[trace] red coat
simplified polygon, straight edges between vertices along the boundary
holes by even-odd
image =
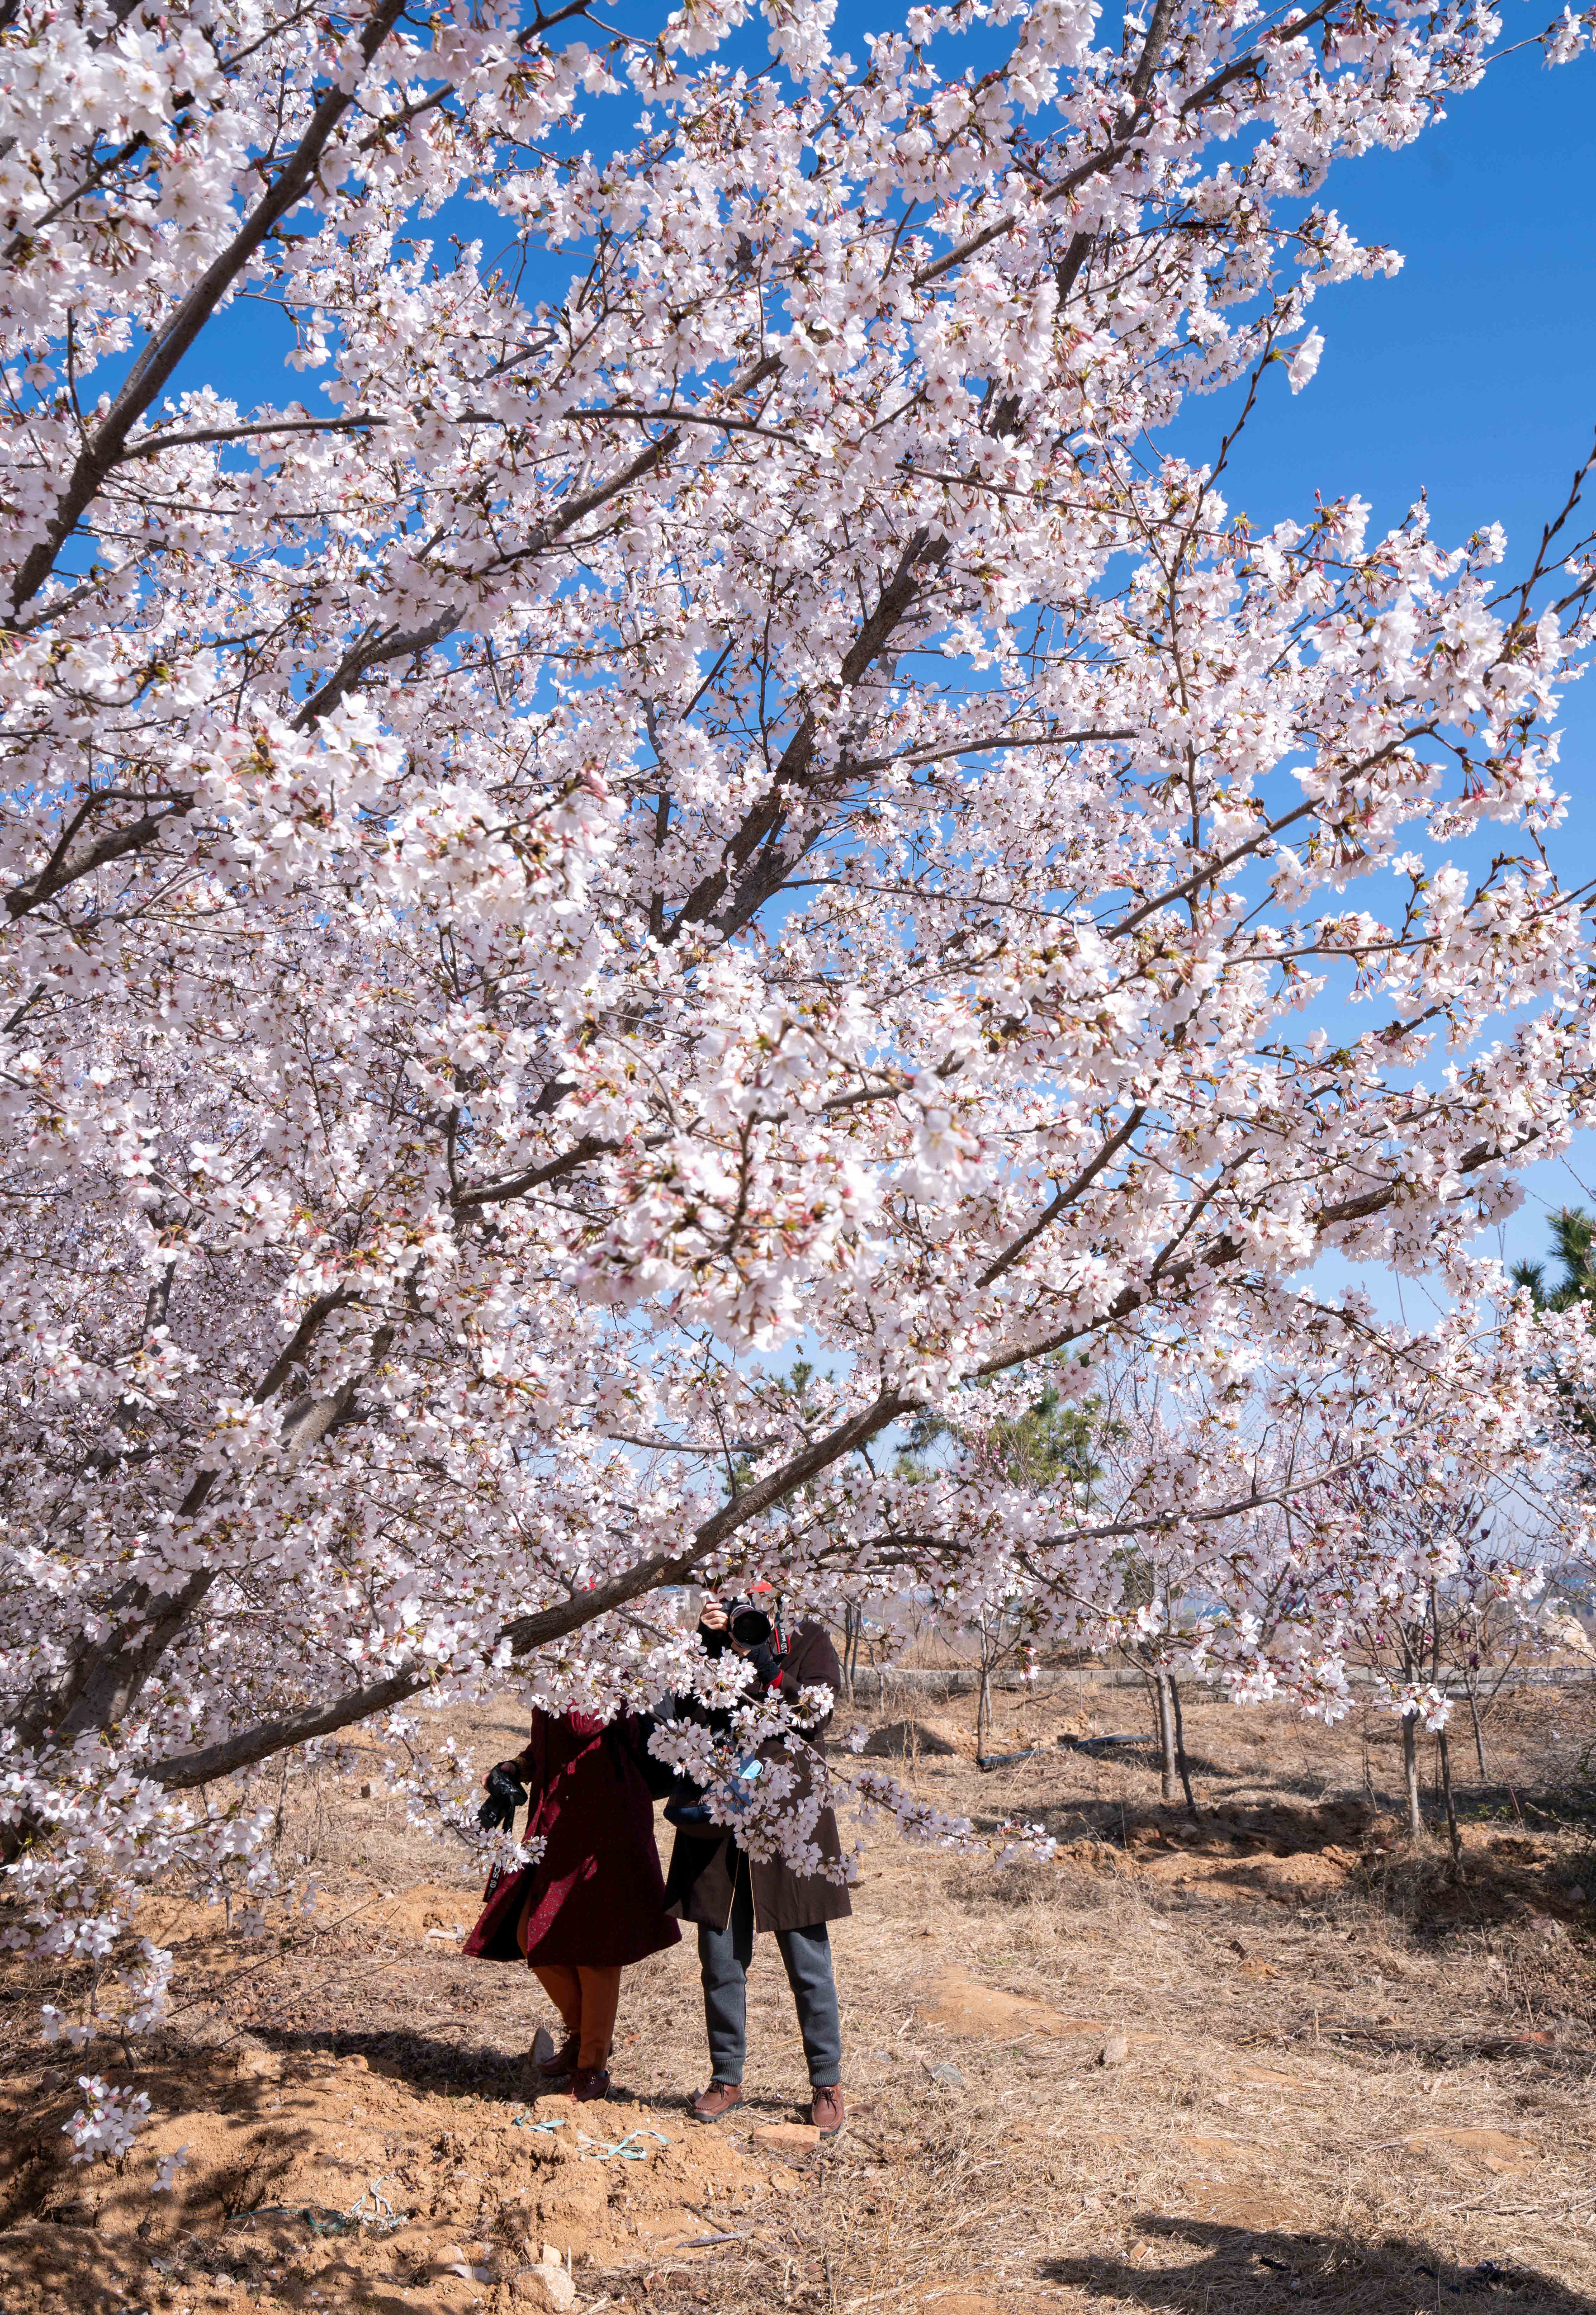
[[[467,1954],[501,1960],[522,1959],[517,1925],[530,1895],[525,1956],[528,1965],[625,1966],[680,1940],[679,1928],[665,1912],[664,1886],[654,1835],[653,1801],[641,1767],[641,1735],[630,1716],[603,1727],[579,1715],[550,1716],[536,1711],[529,1744],[516,1763],[528,1787],[530,1809],[525,1838],[544,1840],[544,1853],[534,1864],[507,1876],[492,1896],[464,1948]]]

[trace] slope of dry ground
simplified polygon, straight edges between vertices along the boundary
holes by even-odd
[[[894,2311],[1323,2310],[1330,2315],[1408,2315],[1475,2302],[1515,2315],[1595,2315],[1596,1846],[1579,1799],[1592,1739],[1590,1690],[1502,1703],[1489,1730],[1491,1785],[1463,1791],[1466,1854],[1460,1880],[1440,1841],[1412,1850],[1393,1812],[1398,1761],[1388,1722],[1328,1732],[1192,1701],[1187,1720],[1202,1817],[1160,1808],[1149,1747],[1091,1758],[1055,1740],[1135,1727],[1134,1697],[1010,1706],[1000,1742],[1037,1756],[982,1775],[944,1707],[952,1753],[911,1757],[905,1772],[944,1808],[1045,1823],[1067,1844],[1059,1863],[1001,1875],[873,1830],[854,1919],[836,1934],[847,2044],[850,2128],[826,2150],[756,2136],[798,2115],[802,2057],[777,1956],[762,1942],[750,1988],[752,2053],[745,2112],[716,2131],[691,2123],[683,2098],[705,2079],[695,1960],[687,1943],[628,1975],[608,2106],[536,2095],[522,2057],[548,2009],[522,1972],[468,1961],[456,1950],[477,1891],[353,1766],[306,1770],[288,1786],[284,1848],[317,1864],[329,1888],[318,1928],[252,1944],[174,1891],[141,1923],[177,1947],[179,2009],[138,2076],[155,2114],[121,2171],[72,2167],[61,2127],[76,2099],[33,2038],[40,2000],[81,2000],[81,1987],[10,1964],[0,2061],[0,2308],[7,2315],[272,2309],[510,2311],[543,2302],[532,2264],[557,2250],[584,2309]],[[510,1704],[464,1733],[489,1761],[519,1740]],[[157,2156],[189,2149],[173,2194],[149,2195]],[[102,2042],[73,2068],[131,2078]]]

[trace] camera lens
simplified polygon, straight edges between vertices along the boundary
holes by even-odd
[[[740,1645],[752,1647],[762,1645],[770,1638],[772,1627],[769,1618],[756,1609],[743,1609],[732,1618],[730,1628],[732,1639]]]

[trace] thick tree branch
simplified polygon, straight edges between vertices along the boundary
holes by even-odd
[[[82,1651],[56,1686],[19,1723],[23,1741],[70,1743],[80,1734],[114,1726],[129,1714],[155,1666],[206,1598],[222,1572],[212,1564],[196,1569],[174,1590],[162,1592],[143,1580],[129,1579],[114,1592],[107,1610],[114,1625],[100,1642]],[[362,1374],[348,1379],[336,1392],[306,1398],[286,1412],[282,1437],[285,1463],[291,1468],[335,1425],[352,1402],[360,1379],[385,1358],[395,1331],[390,1325],[376,1331]],[[267,1403],[307,1351],[329,1315],[360,1299],[352,1289],[339,1289],[322,1295],[308,1307],[295,1333],[252,1393],[256,1405]],[[177,1509],[180,1521],[192,1521],[202,1512],[221,1476],[220,1466],[206,1466],[196,1473]]]
[[[193,794],[174,796],[135,821],[103,834],[74,861],[63,856],[70,839],[70,830],[44,868],[7,893],[4,905],[8,915],[15,921],[40,907],[63,890],[112,862],[146,849],[158,838],[173,817],[182,817],[193,809]]]
[[[1121,115],[1111,142],[1042,191],[1039,199],[1049,208],[1067,199],[1081,186],[1130,155],[1143,122],[1146,98],[1174,10],[1168,0],[1158,0],[1130,89],[1134,104]],[[998,240],[1015,231],[1022,221],[1018,214],[1007,212],[920,270],[913,278],[916,288],[927,286]],[[1181,102],[1178,111],[1183,120],[1210,106],[1237,79],[1261,70],[1261,61],[1255,53],[1236,60]],[[1060,268],[1060,302],[1068,296],[1091,244],[1091,235],[1074,235]],[[1321,0],[1290,26],[1291,38],[1301,37],[1330,14],[1340,0]]]
[[[499,1181],[480,1184],[457,1193],[452,1202],[457,1211],[467,1213],[490,1205],[512,1201],[532,1189],[566,1176],[595,1156],[614,1150],[621,1145],[598,1136],[584,1136],[567,1151]]]
[[[662,1586],[685,1582],[709,1554],[740,1527],[874,1436],[911,1403],[885,1391],[868,1408],[752,1485],[696,1528],[687,1548],[678,1553],[656,1553],[619,1575],[552,1607],[515,1619],[502,1628],[486,1653],[492,1655],[504,1645],[519,1659]],[[255,1765],[282,1750],[324,1736],[395,1707],[438,1681],[436,1663],[406,1667],[325,1704],[306,1707],[151,1768],[149,1776],[170,1789],[189,1789]]]
[[[1130,1139],[1145,1117],[1145,1110],[1138,1104],[1071,1183],[1059,1189],[1046,1209],[1028,1228],[978,1277],[977,1285],[984,1290],[1006,1273],[1060,1214],[1084,1192]]]
[[[847,758],[811,781],[817,749],[817,725],[812,711],[806,711],[777,763],[771,785],[723,847],[720,864],[692,888],[674,919],[660,936],[664,945],[672,944],[685,927],[712,919],[727,938],[744,927],[783,885],[808,846],[804,842],[790,856],[780,842],[794,794],[811,787],[838,787],[858,775],[858,767]],[[921,528],[909,540],[893,572],[840,664],[837,685],[845,692],[856,687],[889,646],[925,586],[924,569],[939,567],[950,551],[950,542]]]
[[[374,667],[412,655],[440,643],[460,625],[466,606],[459,602],[440,612],[430,623],[415,629],[377,629],[351,648],[336,669],[292,719],[295,730],[305,731],[332,709],[351,687]],[[526,560],[545,552],[578,523],[664,463],[680,441],[679,431],[674,430],[650,445],[615,476],[563,504],[556,514],[536,528],[514,559]]]

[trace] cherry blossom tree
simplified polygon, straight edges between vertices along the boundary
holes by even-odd
[[[761,1572],[816,1609],[913,1585],[961,1621],[1022,1585],[1042,1631],[1098,1619],[1138,1539],[1257,1536],[1268,1492],[1247,1457],[1160,1450],[1106,1509],[960,1460],[906,1478],[892,1441],[979,1383],[990,1419],[1023,1417],[1041,1372],[1083,1402],[1146,1359],[1268,1425],[1315,1395],[1328,1459],[1290,1470],[1293,1498],[1405,1424],[1439,1424],[1459,1470],[1512,1456],[1536,1434],[1535,1386],[1470,1243],[1592,1110],[1588,897],[1553,870],[1556,694],[1588,643],[1593,568],[1574,487],[1537,554],[1510,579],[1498,530],[1438,543],[1420,507],[1383,537],[1353,496],[1255,532],[1223,495],[1237,413],[1312,379],[1319,291],[1398,263],[1357,241],[1323,197],[1332,168],[1409,140],[1479,78],[1501,37],[1493,9],[1156,4],[1113,22],[1080,0],[912,8],[845,54],[823,0],[702,0],[629,31],[568,5],[5,0],[0,16],[4,402],[0,442],[0,892],[4,893],[3,1801],[20,1935],[70,1953],[114,1933],[125,1888],[184,1856],[260,1859],[262,1818],[238,1777],[288,1748],[519,1667],[544,1699],[613,1706],[705,1677],[671,1588]],[[1400,1340],[1314,1272],[1326,1252],[1431,1274],[1453,1317]],[[1332,1646],[1245,1628],[1245,1596],[1229,1627],[1255,1686],[1331,1684]],[[1205,466],[1147,449],[1192,396],[1226,389],[1231,431]],[[607,158],[583,148],[581,108],[631,123]],[[1540,37],[1553,63],[1587,45],[1591,21],[1565,14]],[[274,347],[306,398],[274,397]]]

